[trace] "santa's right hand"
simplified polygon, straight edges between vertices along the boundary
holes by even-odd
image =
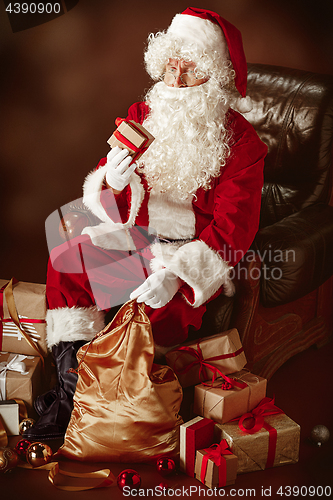
[[[106,179],[107,184],[112,188],[117,191],[122,191],[127,185],[130,181],[131,176],[137,166],[138,165],[134,162],[130,165],[132,158],[129,154],[129,152],[127,149],[123,149],[119,147],[116,147],[111,149],[107,156],[107,160],[106,167],[107,168]]]

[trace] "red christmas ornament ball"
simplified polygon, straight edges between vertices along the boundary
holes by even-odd
[[[161,491],[161,492],[165,491],[164,492],[168,490],[169,488],[167,483],[163,482],[162,482],[160,483],[159,483],[158,487]]]
[[[15,450],[12,449],[7,447],[1,447],[0,450],[0,473],[5,473],[14,468],[18,463],[19,459],[18,455]]]
[[[136,471],[132,469],[125,469],[118,475],[117,480],[117,484],[121,491],[126,486],[130,487],[130,489],[137,489],[140,487],[141,483],[141,478],[137,471]]]
[[[175,463],[172,459],[168,458],[161,458],[157,460],[156,466],[159,473],[163,476],[167,476],[175,472]]]
[[[19,457],[21,461],[26,461],[26,452],[28,448],[31,444],[31,442],[25,439],[21,439],[17,444],[16,443],[15,450]]]

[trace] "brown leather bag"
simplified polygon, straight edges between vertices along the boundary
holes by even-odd
[[[78,379],[74,400],[74,407],[65,437],[64,443],[58,453],[74,460],[101,462],[142,462],[162,456],[177,457],[179,450],[179,427],[183,422],[179,414],[182,397],[182,389],[171,367],[154,364],[154,345],[150,322],[144,310],[144,305],[130,300],[118,312],[110,324],[105,327],[89,344],[81,347],[78,353]]]

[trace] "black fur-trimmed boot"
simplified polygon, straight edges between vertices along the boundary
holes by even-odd
[[[77,341],[75,342],[62,342],[52,347],[52,352],[55,363],[58,379],[58,384],[50,391],[38,397],[35,402],[35,408],[39,410],[41,416],[35,425],[24,432],[23,437],[30,441],[35,440],[42,440],[62,438],[66,431],[70,419],[73,406],[73,398],[75,391],[78,375],[69,369],[76,369],[78,365],[76,355],[79,348],[87,342],[85,341]]]
[[[79,348],[91,340],[105,326],[104,319],[105,313],[95,307],[81,308],[77,307],[48,310],[46,317],[47,329],[47,345],[53,356],[57,373],[58,383],[53,389],[37,397],[34,403],[35,408],[40,417],[35,425],[25,431],[23,437],[30,441],[57,439],[64,437],[70,419],[73,406],[73,397],[75,392],[78,375],[70,369],[76,370],[78,364],[76,355]]]

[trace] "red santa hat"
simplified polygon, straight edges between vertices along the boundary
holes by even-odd
[[[247,66],[243,46],[241,33],[236,27],[215,12],[203,9],[189,7],[184,11],[174,17],[170,26],[166,32],[178,37],[188,44],[192,44],[209,53],[220,53],[222,60],[230,60],[235,72],[235,85],[242,98],[237,101],[237,109],[242,112],[246,112],[252,109],[251,99],[246,97],[247,77]]]

